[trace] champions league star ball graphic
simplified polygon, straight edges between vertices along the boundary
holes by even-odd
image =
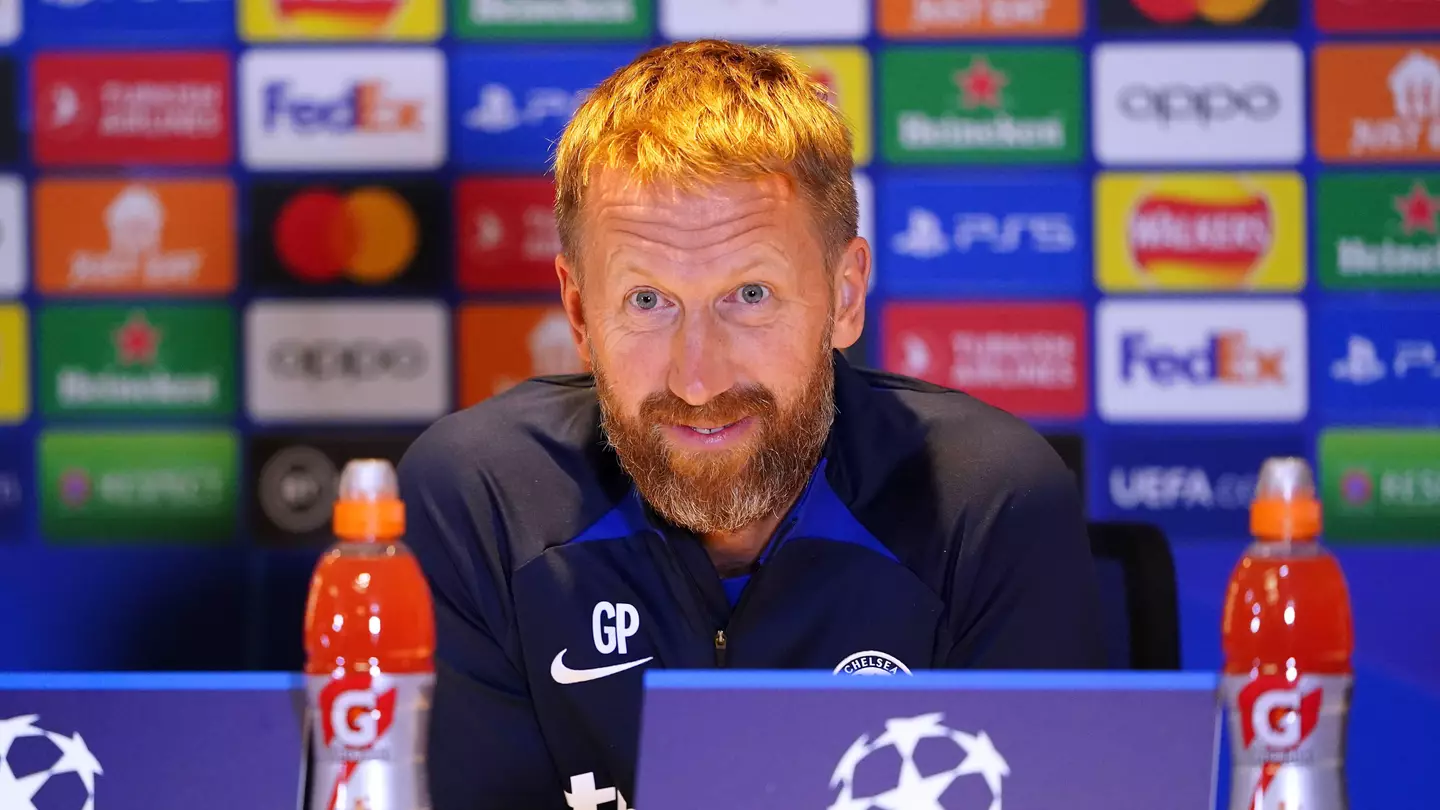
[[[78,732],[69,737],[36,726],[39,715],[26,715],[0,720],[0,810],[94,810],[95,776],[104,772]]]
[[[846,751],[832,775],[831,788],[840,790],[829,810],[1001,810],[1002,779],[1010,774],[1007,764],[984,731],[973,735],[944,726],[942,712],[914,717],[887,720],[883,734],[873,740],[862,734]]]

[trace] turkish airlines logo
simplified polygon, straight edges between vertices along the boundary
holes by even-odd
[[[1107,164],[1124,165],[1160,163],[1191,165],[1244,162],[1289,163],[1300,160],[1304,150],[1304,68],[1302,52],[1293,43],[1168,43],[1163,46],[1109,42],[1097,48],[1094,58],[1094,100],[1097,156]]]

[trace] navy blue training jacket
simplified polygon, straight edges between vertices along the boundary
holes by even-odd
[[[437,635],[437,675],[427,765],[434,810],[617,810],[633,799],[644,669],[712,667],[903,671],[928,668],[1075,669],[1104,667],[1099,596],[1076,484],[1048,443],[1024,422],[962,393],[901,376],[853,368],[835,352],[837,417],[815,474],[746,581],[722,582],[698,538],[666,523],[647,507],[603,440],[595,389],[588,374],[538,378],[435,423],[411,446],[399,469],[410,542],[434,590]]]

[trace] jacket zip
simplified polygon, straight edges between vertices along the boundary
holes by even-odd
[[[718,629],[714,638],[716,667],[721,668],[726,667],[727,638],[723,629]]]

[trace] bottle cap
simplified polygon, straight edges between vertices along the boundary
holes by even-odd
[[[347,463],[341,473],[333,516],[333,529],[338,538],[353,541],[391,540],[403,536],[405,527],[404,505],[399,499],[398,477],[394,468],[389,461],[382,459],[356,459]]]
[[[1297,457],[1268,458],[1263,464],[1258,477],[1250,515],[1251,532],[1257,539],[1273,541],[1298,540],[1313,540],[1318,536],[1321,526],[1321,506],[1316,494],[1313,475],[1307,461]]]

